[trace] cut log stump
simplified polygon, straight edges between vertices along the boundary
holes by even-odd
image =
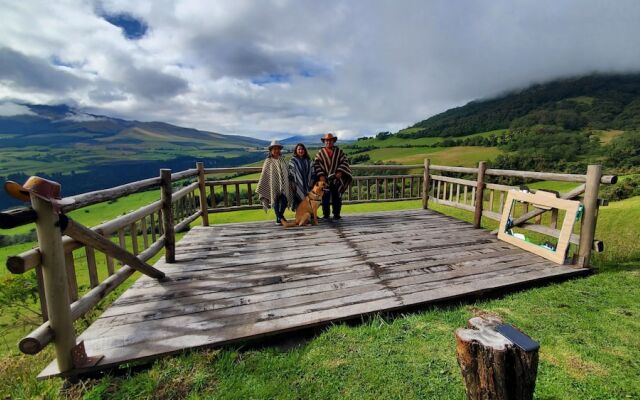
[[[474,317],[469,320],[469,329],[458,328],[455,333],[457,345],[457,358],[464,380],[467,397],[471,400],[514,400],[533,399],[538,363],[538,345],[527,336],[509,325],[502,324],[502,321],[494,317]]]

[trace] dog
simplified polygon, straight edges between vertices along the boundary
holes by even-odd
[[[318,218],[317,211],[321,203],[326,183],[323,181],[318,181],[297,207],[295,217],[295,221],[288,221],[282,220],[281,223],[284,227],[303,226],[309,223],[318,224]]]

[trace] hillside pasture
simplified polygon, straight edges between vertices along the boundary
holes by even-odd
[[[425,158],[429,158],[432,164],[470,167],[477,166],[479,161],[488,161],[493,159],[502,152],[498,148],[492,147],[468,146],[460,146],[444,148],[438,147],[434,148],[428,147],[398,148],[382,148],[369,151],[363,154],[369,154],[372,162],[382,161],[395,162],[401,164],[423,164]]]

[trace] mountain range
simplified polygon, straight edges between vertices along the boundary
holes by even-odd
[[[161,141],[187,145],[202,144],[212,147],[226,148],[239,147],[264,147],[268,142],[250,137],[234,135],[225,135],[213,132],[181,127],[162,122],[148,122],[132,121],[81,112],[67,105],[36,105],[24,104],[29,110],[28,114],[12,116],[0,116],[0,147],[23,147],[37,145],[58,146],[64,143],[71,144],[96,144],[125,143],[136,144]]]

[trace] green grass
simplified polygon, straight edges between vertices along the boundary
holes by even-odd
[[[544,189],[549,190],[556,191],[560,193],[565,193],[570,191],[576,188],[582,184],[571,182],[547,181],[540,181],[533,183],[525,185],[531,189]]]
[[[495,313],[522,329],[541,343],[540,363],[535,396],[540,399],[623,399],[640,397],[640,343],[637,339],[640,309],[640,248],[637,243],[640,232],[640,196],[601,208],[596,236],[605,242],[606,252],[595,256],[596,273],[588,277],[513,293],[497,298],[430,308],[412,313],[393,316],[376,315],[354,324],[335,324],[327,327],[311,338],[292,345],[256,347],[230,346],[218,350],[196,351],[155,361],[148,369],[117,376],[110,375],[73,386],[64,393],[72,398],[110,398],[321,399],[464,399],[463,385],[455,357],[454,330],[465,325],[467,320],[480,310]],[[36,381],[34,377],[54,356],[49,347],[44,353],[34,357],[6,353],[0,362],[0,397],[24,398],[59,397],[60,380]],[[345,206],[345,213],[412,208],[419,208],[420,201]],[[232,222],[274,218],[258,210],[211,215],[213,223]],[[469,212],[433,205],[429,207],[468,221],[472,218]],[[492,228],[495,223],[483,219],[483,227]]]
[[[477,166],[480,161],[488,161],[493,159],[502,152],[499,149],[494,147],[466,146],[459,146],[455,147],[436,148],[426,147],[400,148],[380,148],[361,153],[370,155],[371,162],[386,161],[390,161],[402,164],[423,164],[425,158],[429,158],[432,164],[470,167]]]
[[[600,137],[601,144],[608,144],[614,139],[624,134],[624,131],[620,130],[607,130],[605,131],[601,130],[600,130],[592,132],[600,136]]]

